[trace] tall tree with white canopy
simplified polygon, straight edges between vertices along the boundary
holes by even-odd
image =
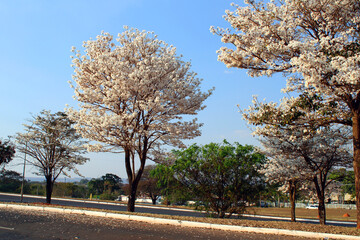
[[[347,125],[352,126],[354,155],[353,162],[355,177],[357,213],[357,228],[360,228],[360,45],[359,41],[360,27],[360,2],[356,0],[277,0],[266,3],[246,0],[246,7],[234,6],[236,11],[226,11],[225,19],[232,25],[233,31],[219,28],[212,28],[213,32],[221,36],[224,43],[232,44],[232,47],[222,47],[218,53],[218,59],[223,62],[229,67],[248,69],[251,76],[271,76],[278,71],[284,73],[288,78],[287,91],[297,90],[302,91],[310,86],[315,92],[325,95],[328,102],[337,104],[339,114],[332,117],[317,119],[325,125],[331,122],[336,122]]]
[[[115,42],[109,33],[103,33],[95,39],[84,42],[85,54],[81,55],[80,51],[73,50],[75,54],[73,61],[75,72],[73,76],[75,93],[75,98],[80,104],[80,110],[68,109],[71,119],[77,122],[76,128],[83,137],[99,142],[89,145],[89,150],[96,151],[116,151],[121,150],[125,156],[125,165],[130,187],[128,206],[128,211],[134,211],[137,186],[140,180],[150,150],[162,144],[180,147],[184,147],[182,139],[191,139],[200,135],[199,129],[202,124],[197,123],[197,119],[190,119],[190,116],[195,115],[206,106],[202,104],[211,94],[212,90],[203,93],[200,88],[201,81],[194,72],[190,71],[190,63],[182,61],[180,57],[176,55],[176,49],[157,38],[153,33],[125,27],[125,31],[119,35]],[[136,172],[135,165],[138,159],[139,167]]]

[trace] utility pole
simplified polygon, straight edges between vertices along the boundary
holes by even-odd
[[[26,162],[27,152],[26,154],[27,148],[27,141],[26,143],[24,156],[24,160],[23,173],[22,179],[21,190],[21,197],[20,201],[22,204],[23,200],[23,191],[24,187],[25,175]]]

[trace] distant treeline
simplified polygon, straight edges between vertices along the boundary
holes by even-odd
[[[113,174],[107,174],[99,178],[94,178],[90,180],[86,179],[82,179],[76,182],[56,182],[54,185],[53,196],[61,197],[82,198],[89,198],[91,194],[92,198],[97,198],[105,200],[111,200],[116,199],[119,195],[124,193],[123,188],[123,183],[121,178]],[[0,192],[17,193],[21,193],[22,176],[17,172],[4,169],[0,171]],[[45,196],[46,192],[46,181],[34,181],[26,180],[24,183],[23,193],[26,194]]]

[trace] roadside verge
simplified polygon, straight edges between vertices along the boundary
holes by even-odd
[[[174,225],[184,227],[204,228],[230,231],[245,232],[259,233],[268,234],[278,234],[283,235],[314,238],[333,239],[360,240],[360,237],[356,236],[345,235],[324,233],[310,232],[301,231],[295,230],[290,230],[270,228],[260,228],[218,224],[199,222],[170,219],[134,215],[101,211],[86,210],[82,209],[58,207],[40,206],[23,205],[7,203],[0,203],[0,208],[7,208],[20,210],[41,211],[45,211],[69,214],[81,214],[91,216],[107,217],[112,218],[145,222],[155,224],[163,224]]]

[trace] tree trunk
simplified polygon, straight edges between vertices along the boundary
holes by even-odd
[[[135,193],[135,197],[133,194],[133,182],[134,178],[132,169],[131,164],[131,153],[129,149],[124,149],[125,157],[125,165],[128,178],[129,186],[129,194],[128,198],[127,211],[132,212],[136,211],[135,210],[135,203],[136,191]]]
[[[151,195],[152,204],[155,205],[156,205],[157,196]]]
[[[136,177],[134,174],[134,172],[131,166],[131,157],[132,155],[130,150],[129,149],[125,149],[125,161],[126,169],[128,177],[129,187],[129,196],[127,207],[127,211],[132,212],[136,211],[135,210],[135,204],[137,188],[140,178],[139,179],[139,174],[142,174],[140,173],[140,168]]]
[[[130,190],[129,198],[127,207],[127,211],[132,212],[136,211],[135,210],[135,204],[137,188],[144,170],[146,160],[147,156],[147,140],[146,138],[143,142],[143,147],[141,153],[137,152],[139,153],[140,162],[140,166],[135,177],[134,169],[133,168],[135,167],[134,163],[132,168],[131,165],[131,160],[135,159],[132,159],[134,154],[129,150],[131,149],[124,149],[125,155],[125,164],[128,177],[129,184]]]
[[[46,203],[50,204],[51,203],[51,199],[53,188],[53,184],[52,177],[50,176],[48,177],[46,177]]]
[[[218,213],[218,218],[224,218],[225,216],[225,214],[226,212],[222,210],[221,209]]]
[[[296,207],[295,203],[296,197],[296,180],[292,179],[293,180],[289,180],[289,191],[291,207],[291,222],[296,222],[295,207]]]
[[[129,178],[129,182],[130,190],[129,198],[127,207],[127,211],[132,212],[136,211],[135,210],[135,204],[137,188],[140,181],[143,170],[142,172],[141,168],[142,170],[144,166],[140,167],[137,174],[135,178]],[[142,163],[141,165],[143,165]]]
[[[276,206],[280,208],[280,204],[281,206],[280,201],[280,194],[278,194],[278,206]]]
[[[130,191],[129,198],[127,206],[127,211],[132,212],[136,211],[135,210],[135,205],[136,195],[137,185],[135,188],[134,183],[133,181],[133,183],[129,183],[130,187]]]
[[[319,203],[318,210],[319,222],[321,225],[325,225],[326,223],[326,218],[325,199],[325,182],[322,182],[326,180],[324,179],[319,183],[317,176],[315,175],[313,179]],[[321,181],[321,176],[320,179]]]
[[[353,111],[353,116],[352,120],[353,124],[353,150],[354,148],[353,164],[355,180],[356,199],[357,215],[357,228],[360,229],[360,117],[359,110],[358,112],[357,109]]]
[[[320,199],[319,197],[319,201],[318,212],[320,224],[325,225],[326,223],[326,217],[325,202],[325,198],[323,197]]]

